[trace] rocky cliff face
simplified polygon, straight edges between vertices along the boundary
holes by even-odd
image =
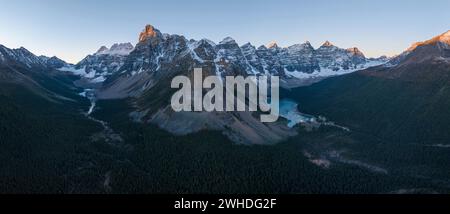
[[[139,42],[143,42],[144,41],[148,38],[154,37],[158,36],[158,32],[160,34],[158,30],[154,30],[156,29],[151,25],[147,25],[144,30],[140,33],[139,38]]]

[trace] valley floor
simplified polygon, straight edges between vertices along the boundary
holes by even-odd
[[[442,180],[410,173],[408,166],[404,166],[381,162],[371,154],[361,154],[357,143],[351,143],[362,136],[333,127],[324,127],[314,131],[305,131],[299,126],[300,135],[280,144],[269,146],[256,146],[238,145],[231,142],[219,132],[203,132],[177,138],[151,125],[135,123],[129,121],[126,109],[129,108],[126,100],[116,100],[114,101],[100,101],[92,116],[110,124],[112,129],[121,135],[123,142],[106,143],[99,140],[92,142],[98,145],[93,150],[93,159],[86,163],[89,167],[77,170],[77,177],[89,177],[98,184],[94,190],[82,180],[78,183],[80,188],[75,192],[138,193],[401,193],[405,192],[426,193],[449,192],[448,183]],[[98,162],[99,157],[104,160]]]
[[[0,192],[5,193],[314,193],[449,193],[448,172],[438,170],[442,160],[445,151],[438,152],[438,147],[399,147],[388,152],[383,142],[368,140],[367,135],[356,132],[349,132],[337,127],[327,126],[310,131],[298,126],[300,134],[283,143],[269,146],[234,144],[219,132],[205,131],[180,137],[174,136],[152,125],[131,122],[128,114],[130,105],[128,100],[104,100],[96,101],[95,108],[89,111],[93,104],[88,99],[78,96],[77,101],[57,104],[48,102],[15,88],[14,95],[5,94],[0,97],[3,104],[0,111],[2,119],[0,125],[1,134],[0,153]],[[411,165],[404,163],[404,157],[392,158],[397,153],[411,152],[411,155],[419,155],[423,150],[436,154],[436,159],[428,159],[428,163],[411,168]],[[369,144],[374,146],[367,150]]]

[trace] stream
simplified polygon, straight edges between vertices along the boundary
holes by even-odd
[[[119,134],[115,133],[113,129],[109,126],[107,122],[105,121],[100,120],[93,117],[92,114],[95,110],[97,100],[95,95],[95,91],[96,90],[87,88],[81,93],[79,95],[89,99],[89,100],[91,104],[87,112],[83,114],[89,119],[102,125],[103,129],[100,133],[97,133],[92,136],[93,140],[97,140],[102,139],[109,143],[114,142],[122,142],[123,140]]]
[[[109,146],[120,149],[120,151],[129,151],[133,149],[131,145],[124,144],[122,137],[113,130],[106,121],[101,120],[96,118],[92,115],[95,111],[97,106],[97,100],[95,92],[95,89],[87,88],[82,92],[79,95],[86,98],[90,101],[90,105],[88,110],[81,113],[90,120],[96,122],[102,126],[102,131],[92,134],[91,139],[92,142],[100,141],[101,143],[106,142]],[[104,166],[98,165],[94,159],[88,161],[80,166],[75,173],[80,174],[85,170],[96,168],[99,172],[103,172],[103,176],[99,178],[101,181],[101,187],[106,193],[110,193],[114,190],[112,189],[113,177],[113,173],[112,169],[108,168],[104,168]],[[130,162],[129,160],[125,159],[114,159],[111,161],[118,162],[125,161]],[[102,154],[110,155],[110,153],[98,151]]]

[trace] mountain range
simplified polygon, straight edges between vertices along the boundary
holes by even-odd
[[[318,81],[326,77],[344,74],[376,65],[387,63],[388,58],[367,59],[358,48],[343,49],[335,46],[327,41],[318,49],[314,49],[309,42],[293,45],[286,48],[281,48],[275,43],[257,48],[250,43],[239,46],[232,37],[227,37],[217,44],[208,39],[196,40],[188,40],[184,36],[164,34],[149,24],[139,36],[139,42],[134,50],[132,45],[128,43],[120,44],[115,44],[109,49],[103,46],[97,53],[90,55],[74,66],[75,70],[83,70],[86,77],[94,81],[105,80],[106,77],[119,71],[128,75],[134,75],[143,72],[155,72],[161,69],[161,63],[168,62],[185,57],[194,65],[212,67],[212,72],[218,75],[225,75],[229,73],[241,73],[247,75],[260,75],[267,74],[283,76],[285,85],[291,87],[296,87]],[[133,61],[132,65],[123,66],[126,61]],[[138,57],[147,57],[142,60]],[[152,53],[141,53],[147,51]],[[152,49],[148,49],[149,44]]]
[[[403,53],[396,57],[386,64],[339,77],[327,79],[321,82],[307,87],[297,88],[286,92],[285,96],[302,103],[301,110],[306,113],[315,115],[319,114],[332,120],[336,121],[352,130],[352,134],[338,141],[323,141],[309,148],[309,154],[321,160],[348,162],[366,167],[372,170],[393,174],[397,173],[416,178],[430,178],[429,183],[448,186],[447,159],[449,145],[450,113],[450,44],[449,39],[450,31],[428,40],[414,44]],[[405,192],[429,192],[431,190],[409,189]]]
[[[368,72],[375,69],[389,69],[404,68],[408,62],[417,63],[434,55],[439,59],[446,59],[448,48],[448,32],[424,42],[415,43],[403,53],[391,59],[384,57],[369,59],[357,48],[342,49],[326,41],[319,49],[314,49],[309,42],[298,44],[283,48],[274,43],[256,48],[249,43],[239,46],[232,37],[227,37],[217,44],[207,39],[197,40],[188,40],[184,36],[165,34],[148,24],[139,36],[139,41],[135,47],[130,43],[115,44],[108,48],[103,46],[95,53],[86,57],[74,66],[54,57],[36,56],[24,48],[10,50],[2,45],[0,58],[3,63],[20,63],[29,69],[34,68],[65,71],[82,77],[75,85],[95,89],[95,99],[130,99],[134,107],[129,113],[134,120],[146,123],[152,123],[174,134],[183,135],[203,130],[220,130],[236,142],[252,143],[279,142],[294,134],[279,124],[261,124],[249,112],[239,113],[223,113],[173,112],[170,107],[169,99],[171,92],[170,81],[174,76],[182,74],[190,77],[194,68],[201,67],[207,75],[215,75],[223,77],[227,75],[277,75],[281,77],[282,87],[287,89],[310,85],[326,78],[350,73],[361,70],[366,74],[378,75],[382,72]],[[386,72],[391,76],[397,72]],[[189,121],[190,125],[184,125]]]
[[[220,130],[231,139],[236,142],[257,144],[279,142],[296,133],[287,129],[281,124],[264,124],[259,122],[248,112],[241,113],[219,112],[210,113],[186,112],[173,112],[170,107],[169,99],[172,92],[170,88],[170,81],[174,76],[183,74],[190,77],[194,68],[203,68],[205,75],[216,75],[222,77],[229,75],[277,75],[281,77],[281,86],[289,88],[308,85],[328,77],[349,73],[366,68],[386,63],[388,58],[368,59],[356,48],[343,49],[335,46],[327,41],[318,49],[314,49],[309,42],[295,45],[285,48],[280,48],[275,43],[267,47],[263,46],[256,48],[249,43],[239,46],[232,37],[227,37],[217,44],[207,39],[197,40],[188,40],[184,36],[164,34],[149,24],[140,34],[138,44],[134,47],[128,43],[114,45],[109,49],[103,46],[95,53],[87,57],[75,65],[67,65],[59,69],[81,75],[85,81],[84,86],[100,83],[96,90],[96,98],[101,99],[122,99],[131,98],[135,110],[130,113],[135,120],[146,123],[152,123],[176,135],[183,135],[196,132],[200,130]]]
[[[141,188],[153,192],[208,192],[217,181],[230,188],[225,191],[216,189],[211,192],[238,192],[243,188],[257,192],[349,192],[341,186],[352,185],[354,192],[387,193],[421,193],[450,192],[448,161],[450,118],[450,31],[425,41],[416,43],[399,55],[391,58],[368,59],[358,48],[342,49],[328,42],[316,49],[308,42],[283,48],[274,43],[256,48],[249,43],[240,46],[230,36],[217,43],[207,40],[190,40],[180,35],[164,34],[149,24],[139,35],[138,44],[123,43],[101,48],[73,66],[56,57],[37,56],[24,48],[10,49],[0,45],[0,131],[0,157],[15,163],[0,167],[0,192],[137,192]],[[280,75],[282,88],[281,95],[283,99],[295,104],[275,123],[265,124],[258,121],[257,115],[249,112],[174,112],[170,107],[170,80],[177,75],[192,77],[193,68],[203,68],[204,75],[245,75]],[[140,185],[130,186],[120,182],[128,179]],[[175,177],[188,177],[194,173],[194,179],[170,180]],[[261,185],[248,181],[261,178]],[[22,179],[36,176],[28,182]],[[255,144],[272,144],[260,147]]]

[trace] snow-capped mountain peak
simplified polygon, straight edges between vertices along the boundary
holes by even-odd
[[[103,54],[110,55],[128,55],[134,48],[134,46],[130,43],[117,43],[110,46],[112,47],[108,49],[107,47],[103,46],[94,54],[96,55],[105,55]]]
[[[64,71],[71,72],[75,74],[86,78],[94,83],[99,82],[103,82],[109,76],[113,74],[120,69],[123,65],[125,60],[130,53],[134,50],[134,46],[130,43],[117,43],[108,48],[105,46],[100,47],[98,51],[91,55],[86,56],[85,58],[75,65],[67,65],[58,70]],[[58,63],[53,61],[49,62]]]
[[[278,45],[276,41],[273,41],[269,43],[265,46],[270,49],[274,48],[278,48]]]
[[[305,43],[301,44],[296,44],[288,47],[288,50],[293,51],[313,51],[314,49],[312,45],[311,46],[310,42],[306,41]]]
[[[325,41],[322,45],[321,47],[330,47],[334,46],[331,42],[327,41]]]
[[[68,65],[69,64],[64,61],[55,56],[51,57],[41,56],[38,57],[42,59],[42,60],[45,65],[50,68],[61,68]]]
[[[158,36],[162,36],[161,32],[152,26],[153,25],[147,24],[149,25],[146,25],[145,29],[140,33],[139,38],[139,42],[142,42],[149,38],[158,37]]]
[[[204,38],[205,39],[201,39],[200,42],[207,43],[211,46],[213,46],[213,47],[217,45],[212,41],[208,39]]]
[[[261,45],[256,49],[259,50],[267,50],[267,47],[265,45]]]
[[[302,47],[308,49],[314,49],[310,42],[308,41],[306,41],[302,44],[301,45]]]
[[[248,42],[244,44],[244,46],[243,44],[241,48],[246,47],[252,47],[254,49],[256,48],[249,42]]]
[[[356,47],[351,48],[345,49],[350,53],[354,55],[359,56],[365,57],[364,56],[364,54]]]
[[[316,49],[307,41],[302,44],[297,44],[284,48],[278,46],[276,42],[256,48],[250,43],[239,46],[233,38],[227,37],[217,44],[207,39],[198,40],[189,40],[182,36],[174,34],[163,34],[151,25],[147,25],[139,35],[140,41],[135,48],[130,43],[116,44],[110,48],[102,47],[94,54],[88,56],[75,66],[75,70],[82,70],[85,77],[89,79],[97,79],[104,80],[113,74],[114,78],[122,77],[124,78],[133,77],[138,74],[143,75],[155,74],[162,75],[169,70],[178,69],[182,65],[186,65],[190,68],[194,66],[203,66],[219,76],[240,74],[247,75],[263,74],[268,75],[277,75],[291,80],[297,78],[302,79],[314,79],[347,73],[365,68],[373,64],[371,59],[367,59],[357,48],[343,49],[335,46],[327,41],[320,48]],[[135,81],[146,82],[136,77]],[[140,89],[148,87],[143,85]]]
[[[94,54],[100,54],[104,53],[109,50],[106,46],[101,46],[97,52]]]
[[[225,44],[236,43],[236,42],[233,38],[229,37],[227,37],[223,39],[219,44]]]

